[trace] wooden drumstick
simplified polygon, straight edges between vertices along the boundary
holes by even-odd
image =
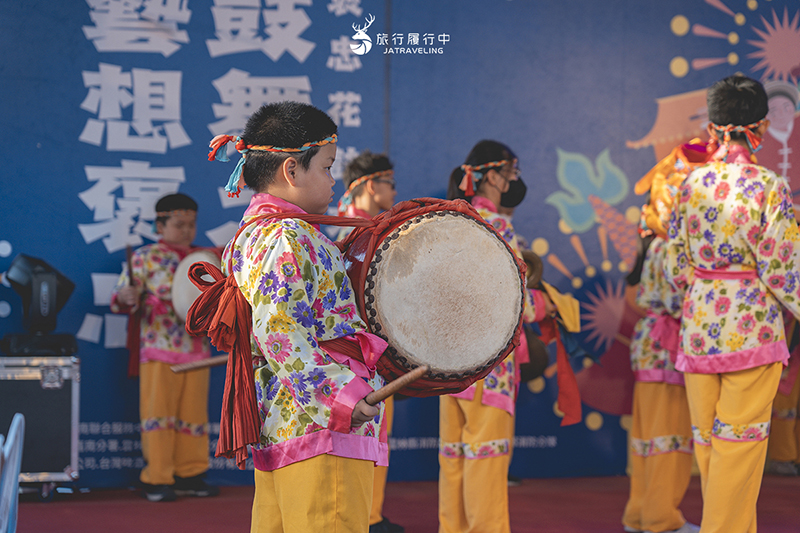
[[[366,403],[373,406],[379,402],[384,400],[406,386],[422,377],[428,372],[429,368],[423,365],[398,378],[379,389],[368,394],[365,398]]]
[[[170,369],[175,373],[180,373],[214,366],[218,366],[226,364],[228,359],[228,355],[220,355],[204,359],[186,363],[170,365]]]

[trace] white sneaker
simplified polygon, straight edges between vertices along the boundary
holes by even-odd
[[[770,461],[767,466],[766,473],[771,474],[786,476],[797,476],[798,474],[797,466],[792,462]]]
[[[701,527],[693,524],[686,521],[682,527],[675,530],[667,531],[661,533],[699,533]],[[649,531],[643,533],[654,533]]]

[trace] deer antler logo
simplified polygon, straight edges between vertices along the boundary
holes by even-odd
[[[351,39],[358,42],[350,43],[350,47],[353,52],[358,55],[364,55],[370,51],[373,44],[371,38],[366,33],[366,29],[375,21],[375,17],[369,13],[369,17],[365,18],[367,24],[362,28],[354,23],[352,26],[355,32]]]

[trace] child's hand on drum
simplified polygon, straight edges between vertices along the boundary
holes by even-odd
[[[133,307],[133,311],[137,309],[140,298],[140,292],[138,288],[131,286],[127,286],[120,289],[117,294],[117,298],[120,303],[124,305]]]
[[[362,399],[354,407],[351,417],[351,427],[357,427],[371,420],[380,413],[378,407],[369,405],[366,401]]]

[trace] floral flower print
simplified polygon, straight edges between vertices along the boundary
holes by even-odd
[[[287,335],[280,333],[273,333],[268,336],[266,342],[266,351],[268,355],[276,360],[280,363],[284,363],[286,359],[290,354],[293,347]]]

